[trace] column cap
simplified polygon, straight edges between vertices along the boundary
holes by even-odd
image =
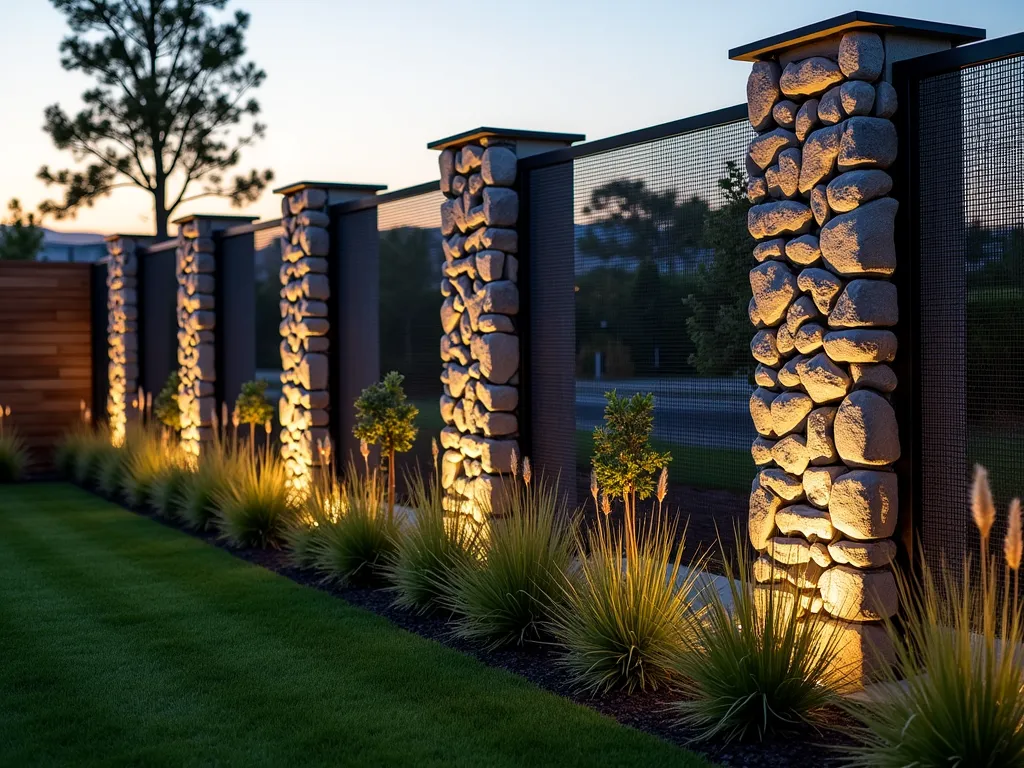
[[[753,42],[730,50],[728,55],[731,60],[753,62],[767,60],[777,57],[779,53],[791,48],[834,36],[856,29],[901,33],[920,38],[929,38],[946,41],[953,47],[986,39],[986,30],[983,29],[854,10],[851,12]]]
[[[110,243],[122,239],[129,239],[143,242],[155,239],[155,235],[149,234],[114,233],[104,236],[104,242]]]
[[[576,142],[584,141],[587,137],[583,134],[506,129],[489,127],[480,127],[431,142],[427,144],[427,149],[442,150],[449,148],[459,147],[475,141],[484,146],[496,142],[538,142],[547,144],[568,146]]]
[[[257,220],[259,216],[232,215],[210,214],[189,214],[171,221],[174,225],[179,225],[195,220],[210,220],[231,222],[235,223],[250,222]]]

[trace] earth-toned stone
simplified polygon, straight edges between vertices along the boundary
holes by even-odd
[[[773,560],[784,565],[797,565],[809,563],[812,559],[810,545],[805,539],[798,537],[780,537],[770,538],[767,543],[766,552]]]
[[[847,537],[858,541],[889,538],[895,532],[898,518],[898,479],[895,473],[870,470],[852,470],[836,478],[833,482],[829,503],[829,511],[835,527]]]
[[[759,363],[755,369],[754,378],[755,383],[760,387],[772,389],[777,387],[779,383],[777,373],[774,369]]]
[[[847,467],[841,465],[837,466],[809,466],[802,476],[802,482],[806,498],[816,507],[827,509],[833,484],[836,478],[849,471]]]
[[[827,643],[832,649],[833,656],[829,668],[840,682],[843,693],[862,689],[864,684],[875,679],[885,679],[886,671],[896,663],[896,652],[891,639],[884,626],[871,623],[853,623],[831,619],[822,619],[822,643]]]
[[[785,387],[792,388],[796,388],[800,386],[800,381],[798,371],[799,366],[806,358],[801,355],[796,355],[785,363],[778,371],[778,381]]]
[[[835,216],[821,229],[820,242],[823,259],[830,269],[843,276],[877,275],[887,276],[892,274],[896,266],[896,257],[894,237],[894,225],[898,202],[892,198],[882,198],[862,205],[850,212]]]
[[[773,461],[772,451],[774,447],[775,442],[759,435],[752,443],[751,450],[751,456],[757,466],[765,466]]]
[[[753,255],[758,262],[762,262],[769,259],[780,259],[784,258],[786,242],[786,238],[774,238],[776,239],[767,240],[756,244],[753,250]]]
[[[840,42],[838,60],[839,67],[843,75],[852,80],[875,81],[881,76],[885,58],[884,47],[880,36],[873,32],[856,30],[845,33]]]
[[[812,297],[816,306],[821,313],[827,315],[831,311],[836,299],[843,287],[843,282],[831,272],[818,268],[809,268],[801,271],[797,278],[797,284],[800,291],[809,293]]]
[[[815,355],[799,367],[799,374],[801,383],[811,399],[817,404],[832,402],[844,398],[849,391],[851,386],[851,378],[844,369],[838,366],[829,359],[828,355],[822,352]]]
[[[864,81],[853,80],[845,83],[840,87],[840,99],[843,111],[848,116],[870,115],[873,109],[876,95],[874,86]]]
[[[765,200],[768,194],[768,187],[766,179],[761,176],[752,176],[748,178],[747,193],[747,197],[749,202],[756,204]]]
[[[824,335],[824,347],[832,361],[855,363],[872,363],[891,362],[895,357],[897,349],[897,338],[890,330],[856,329],[858,330],[832,331]]]
[[[775,516],[782,503],[781,498],[761,484],[759,474],[753,480],[749,502],[749,509],[748,530],[751,543],[758,550],[764,549],[775,528]]]
[[[819,323],[807,323],[802,325],[794,336],[794,343],[797,351],[804,355],[811,355],[823,347],[823,341],[825,334],[825,330]]]
[[[759,264],[749,272],[749,281],[759,316],[768,326],[775,326],[784,318],[789,305],[797,293],[796,279],[792,272],[781,262],[770,260]]]
[[[819,261],[821,254],[818,237],[812,234],[806,234],[789,240],[786,244],[785,249],[786,257],[795,264],[802,266],[810,266]]]
[[[757,330],[765,327],[765,324],[761,318],[757,311],[756,301],[752,297],[748,303],[748,317],[751,323]]]
[[[818,118],[824,125],[829,126],[839,123],[844,118],[841,101],[841,86],[836,85],[823,94],[820,99],[818,107]]]
[[[781,436],[802,429],[808,414],[813,408],[813,402],[808,395],[798,392],[784,392],[772,400],[770,408],[772,427],[776,435]]]
[[[781,359],[776,343],[776,334],[774,330],[770,329],[762,329],[756,333],[751,342],[751,351],[755,360],[769,366],[775,367],[780,363]]]
[[[848,171],[839,175],[829,183],[826,191],[829,207],[836,212],[843,213],[851,211],[860,205],[888,194],[892,188],[892,178],[884,171],[876,169]]]
[[[760,471],[761,485],[768,488],[781,498],[791,502],[802,498],[804,491],[800,477],[788,473],[781,469],[771,468]]]
[[[828,179],[835,169],[837,158],[840,152],[841,140],[844,130],[844,124],[817,129],[808,136],[803,148],[799,187],[801,193],[808,193],[819,183]]]
[[[782,508],[776,511],[774,521],[777,528],[784,534],[788,535],[799,534],[808,539],[812,538],[828,541],[834,537],[834,529],[827,512],[808,505],[795,505]]]
[[[786,316],[786,323],[787,329],[794,335],[805,322],[821,317],[812,297],[806,294],[800,296],[790,304]]]
[[[878,541],[865,542],[848,540],[844,539],[827,545],[830,555],[836,563],[845,564],[864,569],[885,567],[892,563],[896,555],[896,543],[890,539],[885,539]]]
[[[481,374],[491,382],[497,384],[506,384],[518,369],[519,361],[519,340],[515,335],[500,333],[489,333],[491,334],[474,335],[471,342],[472,355],[475,360],[479,361]]]
[[[817,56],[787,64],[782,74],[779,82],[782,93],[787,96],[815,96],[823,92],[843,79],[843,75],[837,63],[824,57]]]
[[[855,279],[850,281],[845,287],[828,319],[828,323],[831,328],[884,327],[896,325],[898,321],[897,290],[895,284],[880,280]]]
[[[853,391],[843,401],[837,414],[834,429],[836,447],[844,462],[852,466],[880,466],[892,463],[900,457],[899,434],[894,410],[887,400],[877,393],[867,389]]]
[[[776,330],[776,345],[780,356],[785,357],[789,356],[795,349],[795,340],[785,324],[781,324]]]
[[[828,203],[826,185],[820,184],[814,187],[810,194],[810,205],[813,215],[818,226],[825,224],[831,218],[831,211]]]
[[[898,139],[895,125],[887,119],[872,117],[852,117],[844,122],[838,157],[838,167],[842,171],[858,168],[887,168],[897,159]]]
[[[819,579],[819,587],[824,603],[825,610],[834,617],[846,620],[859,622],[883,620],[894,616],[898,608],[898,592],[892,571],[888,569],[862,570],[846,565],[837,565],[827,570]]]
[[[800,142],[804,142],[810,133],[819,123],[817,111],[820,102],[816,99],[809,99],[800,106],[797,114],[794,126],[794,132]]]
[[[806,440],[802,435],[790,434],[777,441],[772,448],[772,458],[778,465],[791,474],[802,474],[809,464],[809,456],[806,445]]]
[[[752,206],[748,212],[748,230],[755,239],[773,238],[785,234],[801,234],[810,228],[813,218],[809,206],[796,201],[784,200]]]
[[[755,62],[748,76],[746,87],[748,114],[748,119],[755,130],[760,131],[771,125],[773,108],[780,95],[780,69],[777,63],[769,61]]]
[[[799,142],[793,132],[782,128],[778,128],[755,137],[751,142],[748,151],[750,157],[760,169],[765,170],[775,162],[777,156],[782,150],[792,147],[799,147]]]
[[[855,388],[869,388],[884,393],[890,393],[894,391],[897,385],[897,377],[891,367],[885,364],[872,364],[850,363],[850,372]]]
[[[751,395],[749,401],[749,409],[755,428],[760,435],[769,437],[773,436],[773,418],[771,408],[773,402],[778,394],[759,387]]]
[[[800,105],[788,99],[784,99],[775,103],[772,111],[772,115],[776,123],[782,128],[791,129],[794,127],[797,113]]]

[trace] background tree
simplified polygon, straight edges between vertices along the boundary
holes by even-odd
[[[408,402],[402,384],[404,377],[394,370],[385,376],[383,380],[364,389],[355,403],[357,423],[353,430],[354,436],[371,444],[380,445],[382,453],[387,457],[389,516],[393,516],[396,482],[395,453],[409,451],[418,432],[414,422],[419,411],[416,406]]]
[[[718,182],[725,200],[724,205],[708,213],[704,238],[705,245],[714,252],[712,261],[698,270],[695,288],[685,302],[692,313],[685,323],[695,347],[690,360],[699,373],[710,376],[729,376],[751,370],[749,344],[753,332],[747,312],[750,295],[748,274],[755,242],[748,233],[746,218],[750,204],[746,198],[746,174],[731,160],[727,165],[726,176]]]
[[[268,169],[226,179],[225,174],[239,164],[241,151],[264,135],[264,125],[256,120],[260,106],[249,94],[263,82],[266,73],[245,60],[244,35],[251,17],[240,10],[222,24],[215,23],[210,12],[223,10],[228,0],[51,0],[56,9],[65,15],[73,34],[63,40],[60,47],[62,67],[94,78],[96,85],[83,93],[84,108],[72,117],[58,103],[46,108],[44,129],[60,150],[69,150],[76,161],[88,161],[85,169],[52,171],[44,165],[38,178],[63,188],[64,200],[44,202],[40,210],[63,219],[120,187],[138,187],[152,194],[157,237],[166,237],[169,216],[180,204],[206,196],[228,197],[236,206],[255,201],[273,176]]]
[[[162,424],[177,433],[180,429],[180,411],[178,401],[178,392],[180,384],[180,378],[178,369],[174,369],[168,377],[163,387],[154,399],[153,408],[153,414]]]
[[[243,383],[239,394],[234,405],[234,414],[237,418],[239,424],[247,424],[249,429],[250,452],[254,452],[255,444],[255,425],[263,425],[272,420],[275,414],[275,409],[265,395],[269,383],[265,380],[252,380]]]
[[[0,228],[0,259],[13,260],[34,260],[43,246],[44,232],[36,223],[34,214],[28,212],[27,217],[21,209],[19,200],[15,198],[10,201],[8,205],[9,217]]]

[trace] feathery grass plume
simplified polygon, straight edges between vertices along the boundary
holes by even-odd
[[[541,477],[531,485],[512,479],[502,487],[502,516],[492,516],[486,498],[480,501],[485,516],[490,518],[486,532],[487,548],[483,562],[456,568],[450,586],[441,603],[456,616],[456,635],[493,647],[542,641],[549,637],[555,603],[563,599],[563,584],[572,562],[576,516],[569,513],[564,498],[559,498],[556,484]]]
[[[30,462],[30,456],[27,444],[15,429],[9,427],[0,432],[0,483],[16,482],[24,478],[25,472]]]
[[[600,521],[578,543],[579,571],[563,585],[565,600],[556,606],[552,631],[566,651],[561,662],[568,670],[575,685],[593,694],[621,688],[629,692],[662,689],[676,678],[673,665],[683,648],[683,638],[690,616],[698,612],[691,603],[700,596],[701,559],[683,567],[683,543],[676,544],[676,526],[658,512],[650,516],[637,536],[636,555],[628,558],[624,532]]]
[[[313,515],[321,519],[315,536],[309,543],[312,565],[328,580],[343,584],[370,584],[378,582],[383,578],[387,564],[394,555],[399,534],[399,523],[385,505],[386,487],[378,472],[361,478],[351,464],[343,486],[339,515],[334,520],[322,510]]]
[[[987,470],[980,465],[975,465],[975,470],[972,491],[972,518],[981,535],[983,540],[987,540],[989,536],[996,517],[996,513],[990,488]]]
[[[444,507],[444,492],[436,478],[428,484],[418,471],[407,475],[406,480],[416,514],[407,530],[398,538],[396,552],[385,570],[396,594],[396,605],[424,613],[441,607],[455,572],[461,569],[476,567],[481,561],[484,551],[483,526],[467,516],[447,513]]]
[[[668,482],[668,472],[667,465],[661,469],[656,489],[656,496],[658,503],[660,512],[667,494]]]
[[[219,485],[214,491],[215,511],[214,522],[224,540],[238,547],[277,547],[283,542],[285,533],[296,517],[300,501],[289,483],[289,473],[283,461],[268,446],[256,460],[248,456],[240,459],[240,471],[231,483]]]
[[[519,465],[517,449],[513,448],[511,452],[510,461],[510,472],[513,478],[518,478],[518,463]]]
[[[526,485],[529,486],[531,482],[532,478],[532,470],[529,457],[524,457],[523,462],[523,480]]]
[[[1021,510],[1021,503],[1019,498],[1014,498],[1010,505],[1008,529],[1004,542],[1004,553],[1007,567],[1016,574],[1020,567],[1022,558],[1022,549],[1024,549],[1024,541],[1022,541]]]
[[[606,492],[602,492],[601,497],[601,510],[606,517],[610,515],[612,510],[610,498]]]
[[[100,491],[104,494],[111,496],[119,492],[125,475],[128,459],[138,447],[140,437],[137,423],[129,422],[125,430],[122,442],[117,446],[110,445],[99,450],[99,455],[95,462],[93,479]]]
[[[728,741],[755,738],[759,740],[790,731],[805,733],[807,726],[816,729],[827,725],[826,708],[836,703],[839,691],[849,684],[849,672],[838,665],[842,636],[822,613],[808,613],[809,604],[801,602],[801,593],[787,581],[757,585],[746,545],[747,537],[735,530],[736,552],[731,559],[718,539],[728,599],[709,583],[706,605],[692,612],[689,624],[692,632],[684,635],[685,648],[674,666],[680,676],[679,690],[684,699],[673,704],[681,725],[693,730],[699,740],[718,738]]]
[[[189,528],[195,530],[204,530],[212,528],[217,506],[216,495],[227,487],[236,483],[244,472],[244,456],[237,446],[221,442],[215,433],[214,440],[203,448],[200,458],[191,471],[184,475],[179,492],[173,498],[172,507],[174,515]]]
[[[439,446],[436,438],[431,438],[431,449],[435,471],[436,473],[438,470],[439,457],[440,453]]]
[[[369,444],[365,439],[360,439],[360,455],[363,457],[365,474],[368,478],[370,474],[369,464],[368,461],[370,453]]]
[[[103,424],[94,430],[86,430],[81,437],[81,442],[76,451],[72,474],[74,481],[81,485],[95,481],[95,476],[100,457],[111,448],[111,437],[108,426]]]
[[[590,492],[594,502],[596,512],[600,512],[599,497],[599,488],[596,471],[592,468],[590,478]]]

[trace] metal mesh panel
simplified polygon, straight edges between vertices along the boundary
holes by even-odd
[[[445,198],[439,190],[379,205],[378,211],[380,286],[380,368],[382,374],[395,370],[405,376],[405,392],[420,410],[417,422],[419,434],[412,451],[399,461],[399,469],[418,460],[424,471],[430,467],[430,440],[437,437],[443,425],[440,415],[438,401],[441,392],[439,346],[441,331],[439,312],[441,301],[439,290],[443,258],[440,229],[440,207]]]
[[[1011,498],[1024,492],[1024,243],[1024,128],[1019,119],[1024,110],[1024,56],[1018,56],[920,80],[918,87],[919,109],[919,308],[921,536],[928,561],[958,567],[964,554],[977,554],[977,535],[971,522],[968,496],[972,463],[987,465],[1000,515],[993,537],[1000,542],[1005,534],[1005,508]]]
[[[255,293],[256,373],[257,377],[268,381],[274,393],[280,392],[280,374],[281,370],[280,347],[281,338],[279,328],[281,317],[279,305],[281,288],[280,277],[281,256],[280,239],[284,233],[283,228],[279,226],[256,231],[253,235],[254,241],[254,263]]]
[[[748,410],[751,371],[748,278],[753,241],[747,236],[744,155],[753,131],[744,119],[576,159],[573,163],[573,235],[557,254],[546,244],[543,259],[537,258],[531,241],[531,283],[553,281],[561,270],[572,270],[575,290],[575,446],[578,499],[586,500],[593,428],[602,422],[606,390],[616,389],[620,395],[649,391],[655,398],[654,443],[659,450],[672,452],[670,502],[689,515],[692,540],[713,541],[713,519],[728,530],[733,519],[743,520],[754,467],[749,451],[753,433]],[[544,198],[546,180],[540,171],[530,176],[530,201]],[[558,363],[542,348],[531,350],[533,370]],[[534,427],[534,451],[542,441],[566,439]],[[533,304],[530,312],[541,319],[546,308]],[[534,424],[543,424],[543,414],[534,414]]]

